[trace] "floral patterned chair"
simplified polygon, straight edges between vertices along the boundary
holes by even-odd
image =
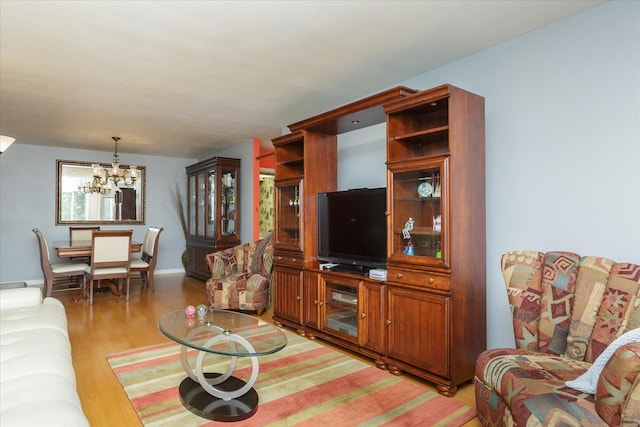
[[[499,426],[636,426],[640,425],[640,342],[615,345],[625,337],[633,334],[635,342],[640,332],[640,265],[620,263],[601,257],[584,257],[568,252],[552,252],[518,251],[504,254],[501,263],[513,319],[516,349],[490,349],[481,354],[476,362],[475,377],[476,407],[478,418],[484,425]],[[578,379],[588,377],[599,363],[601,373],[592,375],[590,390],[580,391],[573,388]],[[597,358],[604,352],[613,355],[609,358]]]
[[[211,278],[207,280],[206,285],[207,303],[210,308],[253,311],[260,315],[267,309],[270,299],[270,282],[273,260],[273,250],[271,234],[257,241],[237,246],[206,255],[206,261],[212,274]]]

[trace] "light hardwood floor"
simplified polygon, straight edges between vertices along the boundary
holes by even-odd
[[[105,358],[107,354],[170,341],[157,328],[158,319],[166,312],[181,309],[190,304],[197,305],[205,302],[205,282],[179,275],[166,276],[155,276],[156,290],[142,289],[140,280],[132,280],[130,301],[126,302],[124,297],[117,297],[107,292],[94,295],[94,305],[89,307],[88,300],[73,302],[71,292],[54,292],[53,296],[59,299],[66,308],[79,396],[85,413],[92,426],[137,426],[141,425],[125,394]],[[461,386],[454,399],[472,407],[475,405],[473,385],[469,383]],[[406,374],[407,378],[424,385],[428,390],[436,391],[433,385]],[[264,320],[271,321],[271,311],[261,315]],[[465,426],[481,426],[475,418]]]

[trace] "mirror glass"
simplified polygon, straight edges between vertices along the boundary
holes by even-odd
[[[87,162],[57,160],[56,211],[56,225],[87,224],[145,224],[145,203],[146,167],[138,166],[133,173],[136,177],[135,182],[120,180],[117,186],[112,183],[106,183],[106,171],[111,169],[111,165],[100,163],[98,168],[95,164]],[[131,166],[121,164],[120,168],[123,175]],[[100,179],[94,179],[94,169],[102,174]]]

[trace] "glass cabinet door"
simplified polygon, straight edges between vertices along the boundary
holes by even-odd
[[[322,278],[325,282],[324,290],[325,294],[324,309],[324,329],[341,333],[356,338],[358,337],[358,282],[350,284],[342,280],[336,281]]]
[[[195,235],[200,236],[205,236],[205,224],[206,200],[205,196],[206,192],[206,187],[205,174],[201,173],[196,176],[197,184],[197,193],[196,198],[197,202],[196,219],[197,224],[196,229]]]
[[[275,230],[275,245],[280,249],[302,251],[301,245],[302,239],[301,233],[302,227],[302,202],[301,198],[302,190],[302,180],[294,180],[285,182],[278,182],[275,184],[276,210],[276,218],[278,218]]]
[[[237,194],[237,169],[223,169],[221,177],[221,214],[221,235],[226,236],[236,235],[237,231],[236,232]]]
[[[447,179],[446,168],[446,158],[436,161],[422,162],[410,170],[405,167],[396,169],[390,168],[392,213],[392,227],[390,231],[391,252],[390,257],[403,262],[446,264],[446,233],[447,227],[446,204]]]
[[[212,169],[207,172],[208,178],[207,187],[209,195],[208,199],[207,214],[207,226],[206,235],[210,237],[215,236],[216,228],[215,230],[217,213],[216,210],[216,191],[217,187],[216,180],[216,169]]]

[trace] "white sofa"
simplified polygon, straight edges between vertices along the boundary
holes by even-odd
[[[21,288],[0,290],[0,423],[1,427],[14,426],[90,426],[83,412],[76,388],[76,378],[72,363],[71,345],[69,340],[66,313],[63,305],[55,298],[43,298],[40,288]]]

